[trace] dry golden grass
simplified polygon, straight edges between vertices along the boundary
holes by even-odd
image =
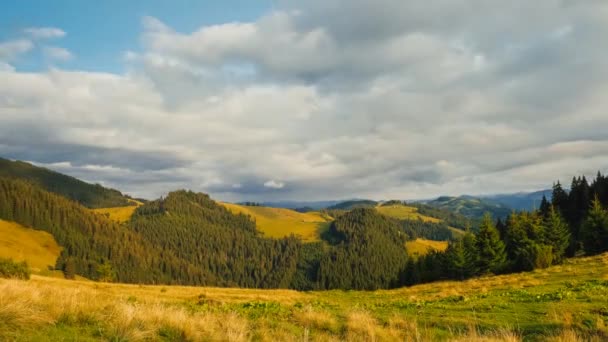
[[[577,270],[577,281],[597,280],[608,271],[608,255],[569,260],[566,264],[537,272],[479,278],[461,282],[449,281],[392,290],[304,292],[278,290],[113,284],[48,278],[34,275],[30,281],[0,279],[0,340],[75,340],[62,334],[64,329],[78,329],[78,340],[115,341],[417,341],[520,341],[527,337],[521,325],[531,323],[543,328],[558,326],[557,330],[549,330],[537,340],[560,341],[600,341],[607,336],[605,323],[597,310],[604,304],[596,302],[603,297],[592,290],[587,295],[595,295],[594,301],[576,300],[532,303],[512,302],[500,293],[521,290],[551,292],[572,279],[572,271]],[[580,331],[583,318],[594,325],[594,330]],[[38,333],[43,334],[41,338],[31,338]],[[454,297],[462,301],[453,302]]]
[[[107,215],[110,219],[121,223],[129,221],[132,215],[136,208],[144,204],[135,200],[129,200],[136,205],[130,206],[107,208],[92,209],[93,212],[100,214]]]
[[[0,220],[0,257],[5,258],[10,258],[17,261],[26,261],[35,273],[47,270],[48,266],[54,267],[57,259],[61,252],[61,248],[56,242],[52,235],[46,232],[24,227],[16,223]]]
[[[406,242],[406,247],[409,255],[417,255],[421,256],[426,254],[432,251],[445,251],[449,244],[445,241],[439,241],[429,240],[418,238],[418,239]]]
[[[320,238],[320,234],[329,224],[327,218],[317,212],[303,213],[288,209],[252,206],[247,206],[229,203],[220,203],[235,213],[242,213],[250,216],[256,221],[256,225],[259,231],[263,232],[265,236],[273,238],[279,238],[286,237],[292,234],[300,237],[303,241],[308,242],[318,241]]]

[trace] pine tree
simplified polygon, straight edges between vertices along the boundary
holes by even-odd
[[[602,208],[601,204],[597,196],[592,203],[591,208],[586,219],[583,224],[581,230],[582,243],[586,254],[591,255],[598,254],[607,250],[608,250],[608,212]]]
[[[505,267],[507,258],[506,259],[505,247],[504,243],[500,240],[500,236],[498,231],[492,222],[490,214],[486,213],[483,218],[476,238],[476,242],[479,260],[478,261],[479,270],[481,274],[490,273],[499,273],[503,271]]]
[[[551,205],[547,199],[545,195],[543,195],[539,209],[540,215],[544,218],[548,217],[551,209]]]
[[[565,255],[567,249],[570,244],[571,235],[567,224],[558,211],[552,206],[550,206],[548,213],[544,218],[543,222],[544,228],[544,243],[552,247],[554,260],[555,263],[561,263]]]
[[[552,198],[552,205],[561,213],[564,218],[569,207],[568,200],[568,195],[566,191],[562,187],[561,183],[558,181],[553,185]]]

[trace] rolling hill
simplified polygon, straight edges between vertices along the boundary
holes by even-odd
[[[47,191],[52,192],[80,203],[84,206],[91,208],[102,208],[128,206],[132,203],[130,199],[117,190],[106,188],[98,184],[90,184],[73,177],[69,176],[44,168],[35,166],[29,163],[18,161],[11,161],[7,159],[0,158],[0,178],[18,179],[27,181],[37,185]]]
[[[256,206],[250,206],[228,203],[220,203],[234,213],[248,215],[255,220],[257,229],[263,233],[265,237],[278,238],[288,237],[293,234],[300,237],[303,241],[307,242],[320,241],[320,236],[328,227],[330,218],[317,212],[301,213],[291,209]]]
[[[384,215],[398,219],[418,220],[418,219],[422,220],[426,222],[440,222],[443,221],[437,218],[424,215],[420,214],[417,207],[415,207],[397,204],[392,205],[384,205],[376,206],[375,209]]]

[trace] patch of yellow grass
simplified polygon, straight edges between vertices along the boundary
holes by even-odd
[[[106,208],[92,209],[93,212],[100,214],[107,215],[110,219],[121,223],[129,221],[137,207],[141,206],[143,203],[133,200],[129,200],[136,205],[120,207]]]
[[[389,205],[387,206],[376,206],[377,211],[384,215],[395,218],[400,219],[405,219],[416,220],[420,219],[426,222],[433,222],[437,223],[442,221],[439,219],[423,215],[418,212],[418,208],[408,206],[400,205]]]
[[[22,226],[16,223],[0,220],[0,257],[5,258],[9,258],[18,261],[26,261],[32,270],[37,273],[48,270],[48,266],[54,267],[57,259],[61,252],[61,248],[56,242],[53,236],[46,232],[36,230]]]
[[[439,241],[429,240],[418,238],[418,239],[406,242],[406,247],[409,254],[422,256],[432,251],[445,251],[449,244],[445,241]]]
[[[308,242],[319,241],[321,232],[327,228],[329,224],[328,219],[317,212],[303,213],[288,209],[253,206],[247,206],[229,203],[220,203],[236,214],[240,213],[251,216],[256,222],[256,227],[268,237],[273,238],[279,238],[286,237],[292,234],[300,237],[303,241]]]

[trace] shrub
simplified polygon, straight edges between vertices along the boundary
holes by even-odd
[[[9,259],[0,258],[0,277],[7,278],[15,278],[20,279],[29,280],[30,276],[30,271],[26,261],[19,263]]]

